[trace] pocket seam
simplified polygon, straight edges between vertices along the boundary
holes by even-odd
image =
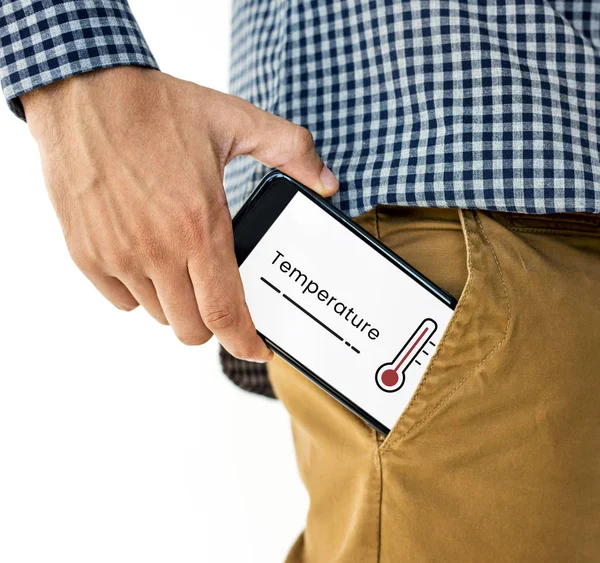
[[[418,421],[404,433],[383,444],[380,448],[381,453],[388,451],[412,432],[423,424],[437,412],[488,359],[506,342],[512,317],[512,310],[506,281],[496,253],[481,222],[478,213],[474,212],[474,217],[479,229],[492,253],[496,267],[499,273],[505,296],[506,303],[507,319],[503,336],[496,346],[449,392],[425,417]],[[464,303],[472,288],[472,248],[469,231],[465,229],[468,251],[468,264],[469,272],[468,289],[466,286],[452,321],[448,326],[443,340],[439,343],[439,347],[419,385],[419,388],[411,400],[406,410],[407,411],[419,395],[434,365],[440,351],[457,318],[464,307]]]
[[[379,219],[379,209],[377,205],[374,209],[375,221],[375,235],[378,240],[381,240],[380,232]]]
[[[408,412],[420,395],[423,388],[436,362],[441,349],[458,318],[471,291],[473,278],[472,257],[472,250],[471,235],[468,228],[464,225],[464,229],[467,251],[467,264],[468,276],[466,285],[461,295],[453,316],[446,330],[442,339],[439,343],[438,348],[431,360],[428,367],[419,384],[418,387],[406,408],[404,412]],[[395,438],[387,444],[382,444],[379,450],[383,453],[394,445],[415,428],[417,424],[421,424],[424,420],[417,423],[403,434]],[[396,426],[400,424],[404,418],[404,413],[397,422]]]

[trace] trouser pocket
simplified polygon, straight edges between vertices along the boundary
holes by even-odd
[[[600,396],[600,242],[596,232],[585,232],[565,226],[524,231],[500,213],[462,212],[467,251],[468,277],[454,316],[410,404],[380,448],[382,484],[380,561],[445,561],[478,562],[597,561],[600,548],[600,410],[597,403]]]

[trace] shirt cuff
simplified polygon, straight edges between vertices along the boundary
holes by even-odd
[[[103,68],[126,65],[137,65],[158,69],[158,65],[150,51],[126,0],[0,0],[0,80],[3,93],[12,111],[20,118],[25,118],[19,96],[40,87],[71,76]]]

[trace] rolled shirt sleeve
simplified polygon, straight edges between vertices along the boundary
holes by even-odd
[[[136,65],[154,68],[158,67],[126,0],[0,0],[0,76],[2,91],[12,111],[24,120],[24,112],[19,96],[35,89],[68,77],[98,69],[124,65]]]

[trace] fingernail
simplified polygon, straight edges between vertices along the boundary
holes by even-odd
[[[339,183],[337,179],[331,170],[326,166],[324,166],[320,175],[320,181],[324,187],[328,190],[332,190],[336,188]]]

